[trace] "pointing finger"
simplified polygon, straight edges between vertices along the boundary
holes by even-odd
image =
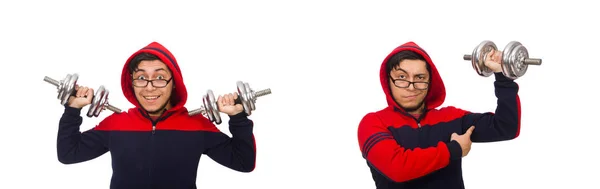
[[[474,126],[471,126],[466,132],[465,134],[467,135],[471,135],[473,131],[475,128]]]

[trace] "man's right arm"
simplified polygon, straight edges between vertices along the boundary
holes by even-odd
[[[57,138],[57,154],[59,162],[66,164],[72,164],[87,161],[93,159],[102,155],[108,151],[107,144],[107,131],[94,130],[93,128],[84,132],[80,132],[80,126],[82,123],[82,118],[80,114],[81,110],[80,108],[75,108],[65,105],[65,110],[59,122],[59,126]]]
[[[367,161],[369,165],[385,176],[389,179],[395,182],[404,182],[427,175],[448,165],[451,160],[460,159],[462,156],[462,150],[460,145],[457,141],[445,142],[440,142],[434,147],[407,149],[397,143],[392,134],[382,123],[373,112],[364,116],[359,125],[358,134],[359,145],[363,156]]]

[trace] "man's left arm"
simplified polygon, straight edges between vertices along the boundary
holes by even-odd
[[[513,139],[519,136],[520,130],[521,117],[520,100],[518,94],[519,85],[513,80],[505,76],[501,73],[494,73],[495,79],[494,85],[495,89],[495,95],[497,98],[497,107],[495,112],[479,113],[474,113],[466,111],[462,121],[462,129],[464,133],[470,126],[476,126],[471,136],[471,140],[474,142],[493,142],[509,140]]]
[[[213,132],[207,132],[204,138],[206,146],[203,153],[207,155],[216,162],[224,166],[240,172],[250,172],[254,170],[256,157],[256,149],[253,131],[253,121],[248,118],[246,112],[242,112],[229,117],[229,128],[232,138],[219,131]],[[212,123],[207,121],[210,125],[214,127]]]

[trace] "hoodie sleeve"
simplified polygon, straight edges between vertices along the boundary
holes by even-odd
[[[66,164],[72,164],[87,161],[98,157],[108,152],[107,141],[107,132],[91,129],[84,132],[80,132],[80,126],[82,123],[82,118],[80,115],[81,109],[73,108],[65,105],[65,110],[59,122],[59,126],[57,138],[57,154],[59,162]],[[105,124],[103,120],[100,125]]]
[[[505,76],[501,73],[494,73],[496,81],[494,82],[495,90],[495,95],[497,98],[497,106],[495,112],[478,113],[474,113],[462,110],[464,113],[462,128],[464,133],[471,126],[476,126],[470,139],[474,142],[492,142],[510,140],[518,137],[520,129],[521,114],[520,105],[520,100],[518,94],[519,85],[511,79]]]
[[[213,129],[214,131],[207,132],[204,138],[206,146],[203,153],[207,155],[216,162],[231,169],[242,172],[249,172],[253,171],[255,167],[256,153],[255,142],[253,132],[253,120],[248,119],[247,115],[243,112],[233,116],[229,116],[229,129],[232,136],[231,138],[218,130],[213,123],[207,120],[205,124],[209,124]]]
[[[389,179],[395,182],[404,182],[421,177],[447,166],[451,160],[456,160],[462,158],[462,150],[458,142],[454,141],[448,142],[439,141],[435,147],[408,149],[398,144],[392,134],[373,112],[364,116],[359,125],[358,132],[358,139],[362,154],[367,161],[368,165],[376,170]]]

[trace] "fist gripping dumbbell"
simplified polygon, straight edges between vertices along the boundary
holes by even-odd
[[[512,41],[507,44],[505,48],[502,52],[501,66],[503,75],[507,77],[512,79],[516,79],[524,75],[527,71],[528,65],[542,65],[542,59],[534,58],[529,58],[529,54],[527,49],[519,42],[515,41]],[[484,40],[474,49],[471,55],[464,55],[463,58],[465,60],[470,60],[472,64],[474,70],[481,76],[488,77],[492,75],[492,71],[484,64],[486,55],[493,50],[497,51],[498,49],[494,42],[488,40]]]
[[[61,101],[61,105],[65,105],[68,101],[69,97],[76,94],[75,86],[77,86],[78,74],[69,74],[62,80],[58,81],[54,79],[47,76],[44,77],[44,81],[45,81],[56,86],[58,90],[58,96],[57,98]],[[93,99],[87,114],[88,117],[98,117],[101,111],[108,109],[116,113],[120,113],[121,111],[120,109],[113,106],[108,103],[108,97],[109,91],[105,89],[103,85],[101,85],[94,95]]]
[[[237,85],[237,89],[238,97],[235,101],[235,104],[242,104],[244,110],[247,115],[251,115],[251,112],[255,110],[255,106],[256,100],[259,97],[271,94],[271,90],[268,88],[263,90],[257,91],[252,90],[248,84],[238,80]],[[211,122],[215,122],[217,124],[221,124],[222,121],[219,112],[217,102],[212,90],[208,90],[207,93],[203,97],[203,104],[200,108],[193,110],[189,111],[189,115],[192,116],[197,114],[201,114],[208,118]]]

